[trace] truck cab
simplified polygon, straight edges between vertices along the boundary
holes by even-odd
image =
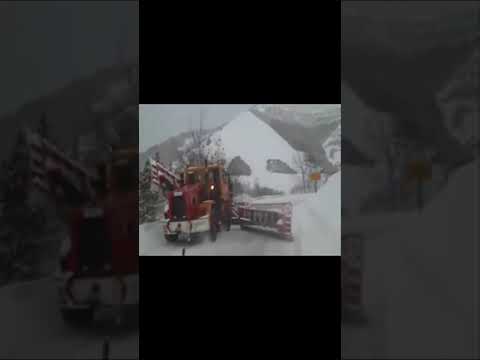
[[[167,195],[168,209],[165,214],[164,225],[165,236],[168,241],[174,241],[181,237],[191,241],[192,236],[200,235],[204,233],[210,233],[210,237],[214,242],[217,233],[220,229],[220,224],[224,222],[227,232],[230,228],[231,218],[231,204],[230,183],[227,175],[222,165],[207,165],[203,166],[187,166],[181,176],[181,185]]]

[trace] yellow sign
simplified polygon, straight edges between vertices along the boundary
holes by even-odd
[[[431,164],[425,161],[413,161],[409,164],[408,169],[408,177],[411,178],[415,178],[423,180],[431,179],[432,175],[432,171]]]
[[[320,172],[314,172],[309,175],[309,179],[312,181],[319,181],[321,177],[321,176]]]

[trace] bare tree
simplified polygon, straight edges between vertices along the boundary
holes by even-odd
[[[375,153],[382,154],[382,159],[385,163],[386,167],[386,179],[389,189],[392,206],[394,206],[396,200],[395,195],[396,191],[395,180],[396,154],[394,146],[395,142],[394,129],[394,121],[391,119],[379,118],[381,119],[373,118],[368,120],[367,131],[367,136],[369,141],[375,152]]]
[[[303,190],[304,194],[306,191],[306,178],[308,170],[308,166],[305,160],[305,157],[303,152],[297,151],[295,155],[293,157],[293,164],[295,168],[295,170],[299,172],[302,176],[302,180]]]
[[[205,161],[210,162],[225,161],[225,153],[221,143],[220,139],[213,140],[209,139],[209,132],[204,129],[204,122],[207,116],[207,109],[200,109],[199,124],[198,128],[193,128],[190,121],[190,133],[183,147],[177,151],[178,166],[182,168],[191,165],[195,165],[200,166],[204,165]]]

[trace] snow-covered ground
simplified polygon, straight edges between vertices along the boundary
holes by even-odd
[[[478,264],[478,201],[479,163],[475,162],[464,167],[453,176],[445,189],[421,212],[399,213],[390,215],[362,217],[343,219],[343,232],[362,232],[365,237],[365,299],[367,315],[369,319],[367,326],[359,328],[344,326],[342,333],[342,350],[344,358],[476,358],[479,354],[478,347],[479,343],[478,322],[479,317],[478,300],[479,279]]]
[[[293,205],[292,223],[293,241],[284,240],[253,231],[243,231],[237,226],[233,226],[231,232],[221,232],[215,244],[207,240],[186,246],[186,255],[340,255],[340,243],[341,217],[340,210],[341,174],[337,173],[329,178],[327,183],[319,189],[317,193],[280,196],[274,196],[262,197],[258,202],[270,203],[291,201]],[[139,247],[140,255],[181,255],[184,244],[168,244],[165,240],[160,222],[142,224],[139,229]]]
[[[138,330],[122,330],[109,327],[84,329],[74,328],[67,325],[62,320],[58,308],[57,291],[53,279],[45,278],[45,279],[8,286],[0,288],[0,304],[1,312],[0,331],[1,335],[0,358],[21,359],[31,358],[70,359],[80,359],[101,358],[102,344],[106,336],[110,337],[111,359],[126,359],[139,358],[139,349]]]

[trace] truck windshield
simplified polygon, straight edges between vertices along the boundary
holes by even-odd
[[[185,200],[183,196],[174,196],[172,200],[172,215],[174,219],[182,219],[186,217],[186,207]]]
[[[193,173],[187,173],[186,182],[186,184],[190,185],[195,183],[196,177],[195,178],[195,173],[191,172]]]
[[[111,247],[112,245],[106,232],[105,225],[105,221],[103,217],[100,218],[84,219],[80,227],[80,231],[79,262],[82,268],[84,267],[90,271],[94,272],[103,269],[104,264],[111,262]]]
[[[116,163],[112,168],[112,173],[115,186],[118,190],[124,191],[128,191],[137,188],[138,175],[137,172],[138,166],[135,160],[131,160],[127,161],[123,160]]]

